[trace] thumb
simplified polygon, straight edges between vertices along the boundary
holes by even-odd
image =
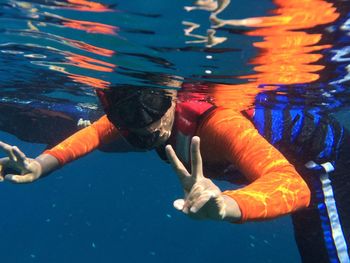
[[[5,177],[6,180],[11,182],[14,183],[22,184],[25,183],[30,183],[37,179],[32,172],[28,174],[23,175],[7,174]]]
[[[173,204],[174,208],[180,211],[182,211],[184,207],[185,201],[184,199],[178,199],[174,201]]]

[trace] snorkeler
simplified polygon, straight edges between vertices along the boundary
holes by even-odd
[[[298,110],[283,110],[275,111],[259,108],[240,112],[227,108],[217,107],[209,103],[197,100],[175,100],[176,90],[117,88],[99,94],[106,114],[90,126],[78,132],[53,148],[33,159],[28,158],[16,147],[0,142],[0,147],[9,156],[0,160],[1,174],[7,180],[17,183],[26,183],[34,181],[60,167],[90,152],[100,146],[126,140],[132,147],[145,150],[156,149],[161,157],[170,161],[179,177],[186,196],[174,202],[175,207],[192,217],[241,222],[264,220],[292,213],[298,245],[304,262],[348,262],[349,225],[344,218],[350,211],[344,180],[348,158],[346,152],[348,134],[338,123],[330,119],[319,116],[315,113]],[[234,183],[245,184],[242,188],[222,192],[210,179],[227,180]],[[8,168],[16,170],[21,174],[7,174]],[[201,154],[199,148],[199,136],[201,141]]]
[[[243,218],[236,218],[242,221],[275,217],[307,206],[309,201],[309,191],[307,186],[291,164],[271,145],[262,137],[258,133],[251,122],[241,114],[230,109],[216,108],[210,103],[191,101],[175,102],[175,90],[169,91],[149,89],[141,89],[119,88],[111,90],[100,95],[106,114],[90,126],[78,132],[53,148],[43,153],[34,160],[29,159],[19,150],[3,143],[0,144],[1,148],[7,153],[8,158],[2,159],[1,163],[5,172],[7,167],[20,169],[22,175],[6,175],[5,178],[11,181],[20,183],[31,182],[67,163],[90,152],[103,144],[109,144],[118,140],[127,140],[133,148],[147,150],[156,149],[161,156],[165,157],[164,151],[166,143],[171,143],[183,163],[190,164],[190,145],[191,139],[195,134],[202,138],[202,149],[204,153],[204,160],[205,174],[213,174],[212,167],[222,167],[232,162],[250,181],[256,180],[244,189],[226,192],[235,199],[239,199],[241,203],[240,208]],[[266,181],[270,182],[271,177],[282,186],[283,191],[266,191],[276,197],[270,196],[271,200],[283,200],[280,205],[280,210],[270,206],[271,204],[259,201],[260,211],[256,209],[251,210],[243,204],[248,200],[241,198],[249,188],[255,191],[254,184],[260,185]],[[252,166],[247,160],[259,160],[256,166]],[[287,174],[293,184],[284,180]],[[256,154],[258,149],[262,149],[265,154]],[[220,152],[221,156],[210,154],[210,152]],[[298,191],[289,188],[298,187]],[[249,145],[250,151],[245,150]],[[235,159],[240,155],[239,161]],[[219,173],[214,175],[219,178]],[[275,165],[271,165],[275,160]]]

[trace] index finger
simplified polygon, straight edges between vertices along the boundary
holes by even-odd
[[[0,150],[1,150],[6,153],[8,153],[10,151],[11,147],[12,146],[1,141],[0,142]]]
[[[168,159],[176,173],[181,181],[186,177],[189,177],[190,175],[189,173],[183,164],[178,158],[174,150],[171,145],[167,145],[165,148]]]
[[[13,153],[13,149],[12,149],[13,147],[12,146],[1,141],[0,142],[0,150],[2,151],[9,157],[13,160],[17,159],[16,158]]]

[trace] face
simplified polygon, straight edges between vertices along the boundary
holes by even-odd
[[[171,106],[163,116],[162,118],[155,122],[143,128],[135,129],[129,129],[130,133],[129,138],[130,143],[139,148],[146,149],[150,149],[155,148],[165,143],[169,139],[174,121],[175,115],[175,111],[176,103],[173,99]],[[171,91],[172,96],[175,97],[177,91]]]

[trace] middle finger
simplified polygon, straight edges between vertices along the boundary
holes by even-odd
[[[200,138],[197,136],[196,136],[192,138],[191,145],[191,157],[192,175],[197,179],[203,177],[203,168],[202,159],[200,151]]]

